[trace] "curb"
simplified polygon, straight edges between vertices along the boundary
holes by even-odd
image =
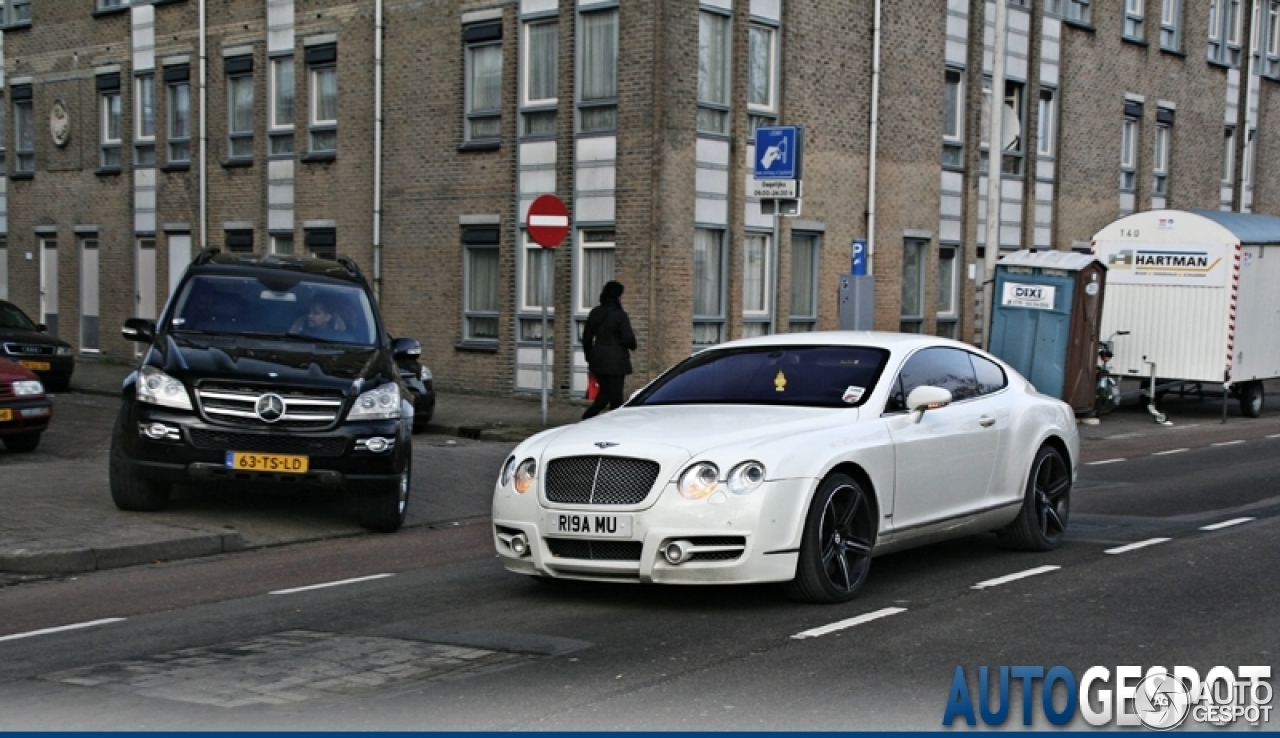
[[[99,549],[90,547],[44,550],[21,550],[10,552],[0,552],[0,571],[9,574],[38,574],[49,575],[81,573],[151,563],[162,560],[187,559],[245,550],[246,546],[239,532],[197,534],[187,538],[158,542],[130,544]]]

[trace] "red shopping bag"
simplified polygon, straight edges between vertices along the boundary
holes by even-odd
[[[596,377],[593,373],[589,373],[588,378],[586,394],[587,399],[594,401],[598,396],[599,392],[599,383]]]

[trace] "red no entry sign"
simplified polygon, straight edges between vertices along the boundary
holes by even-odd
[[[569,220],[567,207],[561,199],[551,194],[545,194],[536,198],[530,205],[527,220],[528,232],[533,241],[544,248],[555,248],[564,240],[569,230]]]

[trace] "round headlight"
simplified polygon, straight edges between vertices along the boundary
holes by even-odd
[[[510,456],[505,462],[500,473],[499,486],[506,487],[511,483],[516,461],[515,456]]]
[[[514,478],[514,488],[518,493],[522,494],[527,492],[533,488],[536,481],[537,464],[534,459],[530,458],[521,462],[515,471]]]
[[[680,477],[678,483],[678,490],[682,496],[693,500],[702,499],[713,493],[718,485],[719,473],[718,469],[714,464],[707,462],[699,462],[687,468]]]
[[[759,487],[765,481],[765,470],[762,463],[755,461],[749,461],[738,465],[729,473],[726,483],[730,491],[738,495],[750,493]]]

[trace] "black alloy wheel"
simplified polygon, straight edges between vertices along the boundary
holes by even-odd
[[[1058,547],[1065,536],[1069,515],[1072,482],[1070,470],[1062,454],[1051,446],[1042,446],[1037,453],[1032,465],[1023,506],[1017,518],[999,533],[1001,542],[1008,547],[1020,550],[1047,551]]]
[[[854,597],[867,578],[877,529],[877,519],[873,502],[859,483],[845,474],[833,474],[823,481],[816,493],[807,516],[800,552],[796,578],[784,586],[787,596],[803,601],[825,603],[847,602]]]

